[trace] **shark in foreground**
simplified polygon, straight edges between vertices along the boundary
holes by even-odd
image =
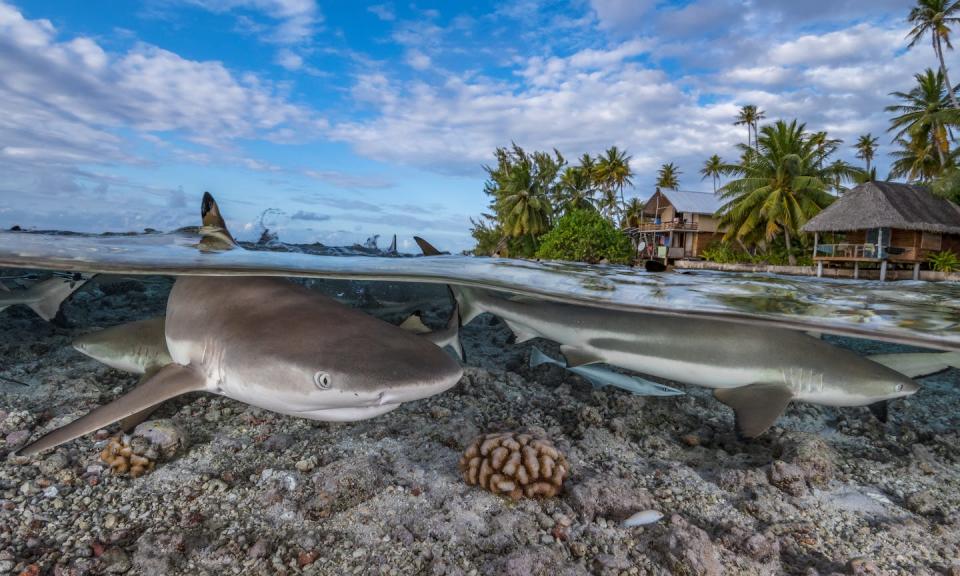
[[[52,320],[57,314],[63,302],[89,279],[77,275],[66,277],[56,275],[48,279],[39,282],[23,290],[11,291],[4,285],[0,283],[0,312],[10,306],[20,304],[28,306],[42,318],[47,321]]]
[[[559,343],[570,367],[602,363],[679,382],[713,388],[715,397],[734,409],[738,434],[755,438],[770,428],[792,400],[837,407],[858,406],[885,407],[882,401],[909,396],[920,388],[910,379],[960,365],[960,353],[924,353],[912,355],[884,355],[874,361],[797,331],[714,320],[640,313],[528,299],[510,299],[484,289],[452,286],[463,325],[485,311],[500,317],[522,342],[539,336]],[[415,238],[426,256],[440,254],[426,241]]]
[[[283,279],[255,277],[204,277],[180,276],[171,291],[162,323],[162,341],[155,340],[161,325],[158,319],[130,328],[130,324],[112,335],[138,334],[126,339],[126,346],[109,335],[78,341],[81,351],[133,373],[142,369],[147,376],[130,392],[22,448],[18,453],[30,456],[149,409],[182,394],[199,391],[215,393],[271,411],[322,421],[352,421],[375,417],[396,409],[401,403],[430,397],[456,385],[463,373],[459,364],[429,340],[350,308],[306,288]],[[212,199],[204,198],[204,216],[208,215]]]

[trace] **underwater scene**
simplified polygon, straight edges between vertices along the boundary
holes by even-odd
[[[672,270],[656,274],[626,267],[451,256],[418,237],[419,254],[401,254],[369,244],[347,248],[233,240],[209,194],[202,207],[204,227],[165,234],[109,235],[20,232],[0,233],[0,543],[0,571],[16,574],[878,574],[955,574],[960,553],[960,287],[957,283],[887,283]]]

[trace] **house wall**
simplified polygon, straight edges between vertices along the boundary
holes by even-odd
[[[941,250],[948,250],[960,255],[960,235],[954,234],[944,234],[942,237],[942,243]]]
[[[704,214],[694,214],[692,221],[697,223],[698,229],[702,232],[716,232],[719,230],[718,219],[710,215]]]
[[[718,232],[705,232],[701,231],[693,234],[693,245],[691,253],[689,255],[697,258],[703,250],[713,243],[721,240],[723,234]]]

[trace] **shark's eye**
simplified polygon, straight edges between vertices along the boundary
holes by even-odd
[[[319,371],[314,374],[314,382],[317,387],[323,390],[326,390],[330,388],[332,379],[328,373],[321,371]]]
[[[903,389],[904,385],[901,383],[896,386],[896,390],[897,392],[901,392]]]

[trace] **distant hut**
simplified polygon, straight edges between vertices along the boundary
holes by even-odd
[[[920,186],[887,182],[869,182],[852,189],[804,225],[803,231],[815,234],[814,256],[818,269],[818,276],[822,274],[824,263],[836,265],[853,264],[855,279],[862,263],[879,264],[881,281],[885,279],[888,265],[913,265],[913,278],[918,279],[920,267],[930,254],[941,251],[952,251],[960,254],[960,207]],[[832,233],[832,243],[821,243],[827,233]]]
[[[662,191],[658,189],[643,205],[642,220],[637,226],[625,228],[623,231],[632,238],[638,247],[643,246],[647,257],[673,260],[698,257],[704,248],[714,241],[722,238],[716,213],[723,204],[717,194],[674,190]]]

